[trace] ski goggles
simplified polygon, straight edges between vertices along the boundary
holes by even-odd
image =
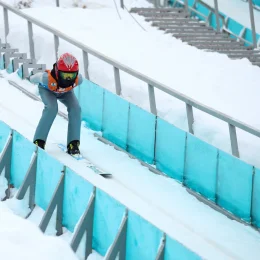
[[[65,72],[59,71],[59,76],[64,80],[72,80],[76,79],[78,72]]]

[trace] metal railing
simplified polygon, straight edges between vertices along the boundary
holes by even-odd
[[[193,108],[195,108],[206,113],[227,123],[229,130],[232,154],[237,157],[239,157],[239,152],[236,131],[236,127],[245,131],[255,136],[260,137],[260,130],[257,129],[246,124],[227,115],[205,105],[157,81],[114,60],[93,49],[55,29],[47,25],[36,19],[29,16],[5,3],[0,0],[0,4],[3,8],[4,13],[5,33],[5,40],[9,32],[8,10],[27,20],[28,24],[28,30],[31,58],[35,56],[35,51],[33,39],[33,29],[32,24],[39,26],[54,35],[54,45],[56,56],[59,48],[59,38],[60,38],[68,42],[81,49],[82,51],[84,66],[85,77],[89,80],[88,67],[88,53],[113,66],[115,81],[115,87],[117,95],[120,95],[122,88],[120,78],[120,70],[146,83],[148,88],[149,94],[150,109],[153,114],[157,115],[156,99],[155,96],[154,87],[182,101],[186,104],[186,109],[189,133],[194,134],[193,125],[194,121]]]

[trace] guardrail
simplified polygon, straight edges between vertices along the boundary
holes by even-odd
[[[157,115],[157,109],[154,88],[159,89],[173,97],[174,97],[182,101],[186,104],[186,109],[189,132],[194,135],[193,124],[194,122],[193,107],[227,123],[229,128],[230,137],[232,153],[234,156],[239,157],[239,151],[236,131],[236,127],[260,138],[260,130],[250,126],[242,122],[203,104],[155,80],[116,61],[91,48],[84,44],[71,38],[63,33],[47,25],[36,19],[29,16],[5,3],[0,0],[0,4],[3,8],[4,16],[5,40],[6,40],[10,30],[8,16],[8,10],[27,20],[28,24],[28,29],[30,53],[31,59],[35,59],[35,51],[33,39],[33,24],[53,34],[54,38],[54,45],[56,57],[58,59],[59,38],[60,38],[68,42],[81,49],[82,51],[84,66],[85,77],[89,80],[88,65],[89,64],[88,57],[88,53],[100,59],[113,66],[114,72],[116,94],[120,96],[121,92],[120,70],[142,81],[147,83],[148,90],[149,94],[150,110],[153,114]]]

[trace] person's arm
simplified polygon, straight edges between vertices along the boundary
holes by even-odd
[[[29,81],[34,84],[38,84],[46,88],[48,88],[48,74],[45,72],[39,72],[33,75],[29,76]]]

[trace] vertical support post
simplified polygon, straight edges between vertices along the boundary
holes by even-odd
[[[70,245],[73,251],[76,252],[84,234],[86,233],[86,239],[85,254],[85,258],[83,259],[87,259],[88,257],[92,252],[92,246],[93,228],[94,214],[95,194],[95,187],[86,210],[81,219],[79,224],[76,229],[75,233],[73,237]]]
[[[33,158],[29,168],[27,172],[26,176],[18,192],[16,197],[18,200],[22,200],[24,197],[29,187],[29,207],[32,211],[33,210],[35,203],[35,194],[36,180],[37,162],[37,155],[38,147],[36,147],[36,151]]]
[[[116,259],[118,254],[119,254],[119,260],[125,260],[126,258],[126,240],[127,226],[128,214],[128,210],[126,209],[123,219],[116,237],[113,243],[109,249],[108,250],[104,258],[104,260],[112,260]]]
[[[55,49],[55,55],[57,61],[58,59],[58,54],[59,44],[59,40],[58,36],[54,35],[54,39]]]
[[[193,128],[194,118],[193,114],[193,110],[192,106],[186,103],[187,121],[188,120],[189,133],[194,134]]]
[[[229,125],[230,139],[231,143],[232,155],[233,155],[239,158],[239,152],[237,139],[236,130],[235,126],[234,126],[230,124]]]
[[[60,6],[59,1],[60,0],[56,0],[56,7],[59,7]]]
[[[11,170],[11,165],[12,147],[12,136],[13,132],[12,130],[8,139],[4,149],[0,157],[0,175],[1,175],[3,170],[6,170],[4,171],[5,175],[6,180],[7,178],[8,184],[8,188],[6,191],[6,197],[2,199],[4,200],[8,199],[10,196],[10,188]]]
[[[62,216],[63,206],[64,188],[65,168],[65,166],[63,172],[63,173],[58,184],[56,189],[48,206],[47,210],[46,210],[44,215],[39,226],[42,232],[45,232],[53,213],[56,207],[57,207],[56,224],[57,236],[61,235],[62,233]]]
[[[124,9],[124,0],[120,0],[121,8]]]
[[[114,69],[115,85],[116,87],[116,93],[117,95],[121,95],[121,85],[120,78],[119,69],[115,67],[113,67]]]
[[[257,46],[256,34],[255,23],[254,16],[253,7],[252,0],[248,0],[249,6],[250,17],[251,23],[252,36],[254,48],[258,47]]]
[[[188,12],[189,8],[188,7],[188,0],[184,0],[185,7],[185,11]]]
[[[4,16],[4,21],[5,35],[5,43],[7,43],[7,36],[9,33],[9,25],[8,14],[8,10],[5,8],[3,8]]]
[[[218,0],[214,0],[215,10],[216,22],[217,28],[217,32],[220,32],[220,24],[219,11],[218,4]]]
[[[152,85],[148,84],[149,99],[150,105],[150,111],[155,115],[157,115],[156,100],[155,101],[154,87]]]
[[[83,51],[83,59],[84,69],[85,79],[86,77],[89,81],[89,74],[88,70],[89,64],[88,54],[87,52],[83,50],[82,53]]]
[[[30,53],[30,57],[31,59],[35,59],[35,51],[34,46],[33,35],[33,31],[32,24],[29,20],[28,23],[28,31],[29,41]]]
[[[156,258],[156,260],[164,260],[165,245],[166,241],[166,237],[165,233],[164,233],[160,244]]]

